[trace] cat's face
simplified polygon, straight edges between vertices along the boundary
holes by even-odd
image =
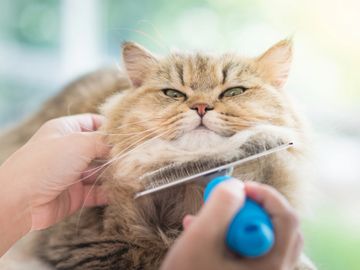
[[[136,44],[126,42],[123,48],[123,60],[129,77],[134,87],[120,97],[116,98],[108,104],[107,115],[110,121],[107,132],[120,135],[112,137],[112,143],[116,145],[127,146],[131,148],[135,145],[156,137],[170,142],[186,141],[179,145],[190,144],[195,141],[199,143],[206,141],[205,145],[211,147],[211,140],[214,146],[223,141],[244,130],[257,125],[264,124],[283,126],[291,125],[292,120],[284,93],[282,88],[287,78],[292,55],[291,42],[282,40],[259,57],[253,58],[241,57],[235,54],[227,54],[216,56],[201,54],[183,54],[175,53],[163,58],[156,57]]]

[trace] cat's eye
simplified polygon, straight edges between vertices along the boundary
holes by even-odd
[[[247,90],[247,88],[240,86],[236,87],[234,87],[227,89],[223,92],[221,93],[220,98],[225,97],[231,97],[239,95],[243,93]]]
[[[165,95],[174,99],[179,99],[186,98],[186,95],[183,93],[177,90],[173,89],[164,89],[162,90]]]

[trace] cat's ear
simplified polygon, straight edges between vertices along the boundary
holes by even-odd
[[[157,63],[157,59],[151,53],[141,46],[135,43],[131,42],[125,42],[122,46],[122,55],[124,64],[128,75],[134,87],[140,87],[143,83],[144,78],[150,69]]]
[[[286,82],[288,77],[292,60],[293,48],[291,39],[287,39],[281,41],[277,43],[256,59],[256,63],[257,62],[261,70],[261,72],[270,83],[274,86],[278,88],[282,88]]]

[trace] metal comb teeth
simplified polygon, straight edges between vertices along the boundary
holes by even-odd
[[[230,160],[219,160],[207,157],[207,158],[180,163],[173,163],[159,169],[143,175],[139,180],[144,183],[145,189],[149,189],[158,187],[158,186],[166,184],[174,180],[183,178],[200,172],[208,170],[212,168],[220,166],[239,158],[237,158]]]
[[[240,148],[238,154],[229,159],[224,159],[205,157],[201,159],[180,163],[173,163],[164,167],[143,175],[139,180],[144,184],[144,190],[136,194],[134,198],[137,198],[150,193],[151,190],[159,190],[189,181],[205,175],[209,172],[214,173],[222,171],[224,173],[230,173],[226,170],[232,169],[232,167],[279,151],[284,150],[292,146],[294,143],[281,143],[275,147],[271,147],[270,145],[262,145],[262,147],[244,147],[244,145]]]

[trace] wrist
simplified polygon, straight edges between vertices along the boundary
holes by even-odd
[[[22,187],[17,176],[17,171],[11,169],[6,162],[0,167],[0,184],[2,188],[0,192],[0,233],[2,242],[0,246],[0,256],[18,240],[28,233],[31,229],[31,209],[28,202],[29,202],[28,197],[25,191],[26,187]]]

